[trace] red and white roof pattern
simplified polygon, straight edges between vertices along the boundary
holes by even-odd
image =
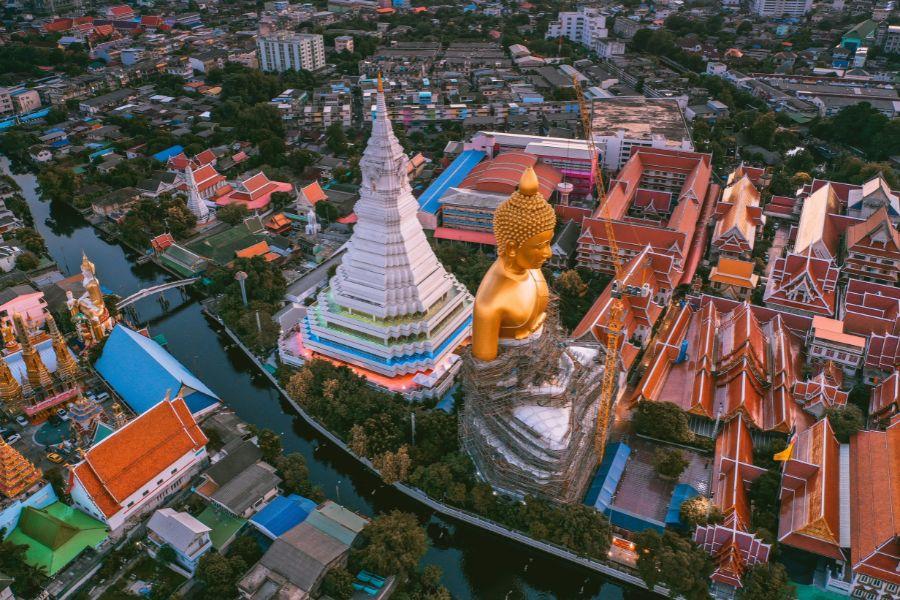
[[[839,271],[829,259],[816,258],[808,247],[807,254],[792,253],[776,260],[767,283],[764,300],[767,304],[773,304],[801,312],[829,316],[835,314],[836,288]]]
[[[842,306],[845,332],[866,336],[873,334],[889,334],[900,335],[900,288],[856,279],[849,279]]]

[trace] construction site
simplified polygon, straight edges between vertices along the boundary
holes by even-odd
[[[532,339],[505,345],[497,359],[486,363],[466,355],[462,370],[463,384],[467,399],[460,418],[461,445],[472,458],[480,475],[497,490],[515,497],[534,496],[565,503],[581,502],[598,460],[594,447],[595,423],[603,372],[600,351],[595,348],[566,345],[560,336],[555,316],[550,310],[542,334]]]

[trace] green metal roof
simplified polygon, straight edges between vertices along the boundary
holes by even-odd
[[[31,507],[24,508],[17,526],[7,539],[15,544],[28,546],[25,559],[28,564],[42,568],[51,576],[69,564],[86,548],[98,546],[109,536],[105,524],[76,509],[70,507],[60,502],[56,502],[42,509]]]
[[[214,549],[219,550],[226,546],[229,542],[246,523],[246,520],[234,516],[228,513],[223,510],[219,510],[211,506],[208,506],[195,518],[205,525],[211,528],[209,534]]]

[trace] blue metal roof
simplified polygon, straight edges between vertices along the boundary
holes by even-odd
[[[279,495],[266,505],[250,519],[251,523],[267,536],[273,538],[279,537],[294,527],[305,521],[308,516],[318,506],[315,502],[299,495],[293,494],[286,497]]]
[[[96,371],[110,384],[135,413],[142,414],[165,398],[168,392],[173,398],[181,394],[192,413],[196,414],[202,412],[220,401],[219,397],[155,341],[119,324],[113,330],[107,339],[101,356],[95,366]]]
[[[609,509],[612,499],[625,468],[629,456],[631,451],[629,446],[620,442],[607,444],[603,459],[584,499],[584,504],[595,507],[599,512],[605,512]]]
[[[436,214],[440,206],[439,200],[449,188],[458,185],[485,156],[485,152],[477,150],[464,150],[449,166],[425,191],[418,199],[421,211],[432,214]]]
[[[169,158],[176,156],[184,151],[183,146],[179,145],[174,145],[157,153],[152,155],[152,158],[160,162],[167,162]]]
[[[680,509],[682,502],[700,495],[695,488],[688,484],[681,483],[676,486],[669,504],[665,520],[666,525],[682,525],[680,514]]]

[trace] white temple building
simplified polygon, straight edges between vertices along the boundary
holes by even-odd
[[[441,265],[429,245],[417,217],[418,204],[412,193],[407,174],[408,159],[391,128],[383,93],[378,93],[372,133],[360,162],[362,181],[359,200],[354,209],[358,219],[341,264],[300,323],[296,352],[307,359],[317,354],[349,365],[373,384],[414,400],[442,396],[448,391],[460,366],[460,357],[454,352],[470,335],[474,300],[465,287]]]
[[[199,192],[193,175],[191,163],[189,161],[184,172],[184,176],[188,191],[187,207],[194,215],[197,219],[198,224],[206,223],[211,219],[209,209]]]

